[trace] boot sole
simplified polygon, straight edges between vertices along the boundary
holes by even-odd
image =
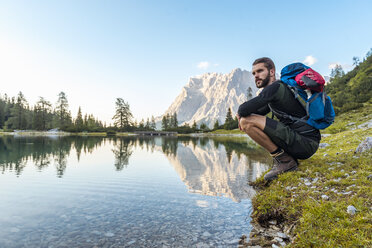
[[[265,178],[264,176],[264,180],[269,181],[273,180],[278,178],[278,175],[280,175],[287,172],[294,171],[298,169],[298,165],[295,166],[287,170],[280,173],[269,178]]]

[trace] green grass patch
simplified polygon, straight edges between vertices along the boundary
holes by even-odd
[[[245,134],[245,133],[239,130],[240,129],[228,130],[223,129],[219,129],[211,132],[209,133],[216,134]]]

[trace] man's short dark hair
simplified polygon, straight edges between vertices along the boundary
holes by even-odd
[[[274,63],[270,58],[266,57],[261,57],[263,58],[259,58],[254,61],[252,65],[255,65],[260,63],[264,63],[264,66],[270,71],[272,69],[274,69],[275,72],[275,67]]]

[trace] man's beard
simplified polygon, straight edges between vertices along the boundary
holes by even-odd
[[[260,86],[259,87],[256,83],[257,87],[258,88],[262,88],[267,86],[270,81],[270,74],[268,74],[266,78],[262,80],[262,82]]]

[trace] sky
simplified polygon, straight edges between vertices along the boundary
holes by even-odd
[[[279,72],[286,65],[293,62],[304,62],[322,74],[329,75],[333,66],[338,63],[347,71],[352,69],[353,57],[363,58],[372,47],[372,1],[364,0],[293,1],[213,0],[146,1],[142,0],[102,1],[87,0],[41,1],[0,0],[0,95],[16,96],[20,90],[32,106],[41,96],[55,105],[60,91],[66,93],[72,115],[74,119],[80,105],[83,113],[88,113],[109,124],[115,111],[116,97],[128,102],[135,119],[139,120],[162,115],[188,82],[190,77],[209,72],[228,73],[237,68],[250,71],[252,63],[256,58],[266,56],[272,58]]]

